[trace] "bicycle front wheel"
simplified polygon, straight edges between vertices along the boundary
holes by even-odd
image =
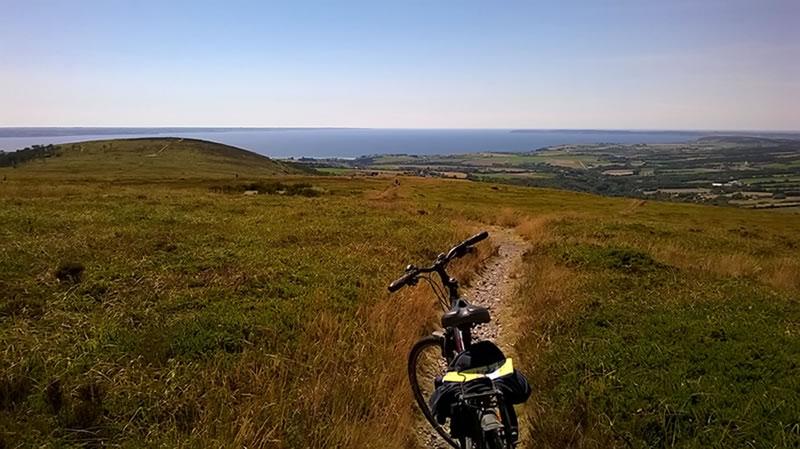
[[[410,383],[415,400],[426,421],[430,424],[437,435],[455,449],[462,449],[461,445],[452,438],[447,428],[436,421],[428,402],[435,388],[434,384],[436,377],[444,374],[447,369],[447,363],[443,356],[444,342],[444,336],[431,335],[418,340],[410,351],[408,362],[408,374]]]

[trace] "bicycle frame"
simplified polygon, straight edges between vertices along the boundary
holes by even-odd
[[[454,357],[467,349],[471,342],[471,333],[470,329],[462,329],[450,327],[445,329],[445,357],[450,364]],[[445,266],[438,266],[435,271],[439,276],[442,283],[448,293],[448,298],[451,307],[455,306],[460,297],[458,290],[458,281],[447,274]],[[448,345],[448,340],[452,340],[452,345]]]

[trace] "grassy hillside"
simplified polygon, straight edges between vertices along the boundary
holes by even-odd
[[[310,173],[307,169],[289,163],[279,162],[252,152],[222,144],[191,139],[173,138],[142,138],[137,139],[103,140],[41,147],[0,155],[0,175],[9,178],[44,178],[108,180],[164,180],[186,178],[216,178],[231,179],[239,177],[248,178],[272,175]]]
[[[791,447],[800,444],[800,339],[800,260],[800,223],[789,214],[609,198],[561,191],[420,178],[277,177],[263,182],[312,185],[321,196],[278,194],[245,196],[234,189],[220,189],[216,173],[185,171],[188,184],[168,175],[137,183],[110,183],[40,171],[26,179],[22,165],[0,184],[0,412],[0,447],[115,445],[125,447],[414,448],[413,409],[405,377],[405,354],[414,339],[432,328],[437,314],[424,285],[389,298],[384,287],[409,262],[422,262],[486,223],[511,227],[530,241],[514,304],[515,324],[505,340],[536,389],[523,417],[528,447]],[[477,269],[492,242],[458,267],[464,276]],[[102,161],[87,171],[102,173]]]

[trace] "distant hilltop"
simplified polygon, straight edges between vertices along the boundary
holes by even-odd
[[[39,145],[13,152],[0,152],[0,169],[6,177],[31,177],[48,176],[61,178],[110,180],[131,179],[141,180],[191,178],[230,178],[300,174],[314,172],[306,168],[289,162],[279,161],[242,149],[222,144],[200,140],[180,138],[137,138],[129,139],[102,140],[54,145]]]
[[[699,139],[723,137],[728,138],[757,138],[790,139],[800,139],[800,131],[725,131],[703,130],[627,130],[623,129],[619,130],[603,129],[513,129],[508,132],[515,133],[563,133],[567,132],[579,135],[587,134],[592,135],[607,135],[611,136],[622,135],[669,135],[680,134],[690,136],[695,136]]]
[[[779,135],[770,137],[742,135],[723,135],[705,136],[697,139],[697,143],[719,143],[742,144],[758,145],[763,144],[786,144],[797,143],[800,139],[800,134],[796,134],[791,137],[782,137]]]

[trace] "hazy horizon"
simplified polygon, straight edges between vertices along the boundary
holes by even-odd
[[[288,158],[310,157],[315,158],[352,158],[365,155],[386,154],[412,154],[421,155],[478,153],[487,151],[504,152],[527,152],[557,145],[607,143],[626,144],[686,143],[708,136],[746,136],[787,139],[800,139],[800,133],[759,131],[647,131],[625,130],[529,130],[489,129],[396,129],[374,128],[0,128],[0,150],[11,151],[37,145],[58,144],[113,139],[174,137],[210,141],[250,150],[269,157]]]
[[[799,128],[800,112],[800,28],[794,26],[800,14],[800,3],[787,0],[766,1],[580,2],[552,5],[511,2],[499,5],[476,2],[361,2],[227,3],[143,1],[134,5],[89,0],[69,3],[2,1],[0,20],[0,127],[261,127],[419,129],[669,130],[786,132]]]
[[[394,126],[306,126],[302,125],[290,126],[273,126],[269,125],[249,126],[225,125],[126,125],[27,125],[0,125],[0,130],[21,129],[61,129],[65,130],[98,129],[129,129],[154,130],[161,129],[165,130],[173,129],[234,130],[272,130],[276,131],[309,130],[346,130],[350,129],[381,130],[451,130],[478,131],[482,130],[501,131],[570,131],[623,132],[661,132],[716,133],[729,132],[738,134],[749,133],[782,134],[793,134],[800,133],[800,127],[793,129],[755,129],[693,128],[598,128],[550,127],[546,128],[528,127],[510,127],[506,126],[490,127],[430,127],[418,126],[414,127]]]

